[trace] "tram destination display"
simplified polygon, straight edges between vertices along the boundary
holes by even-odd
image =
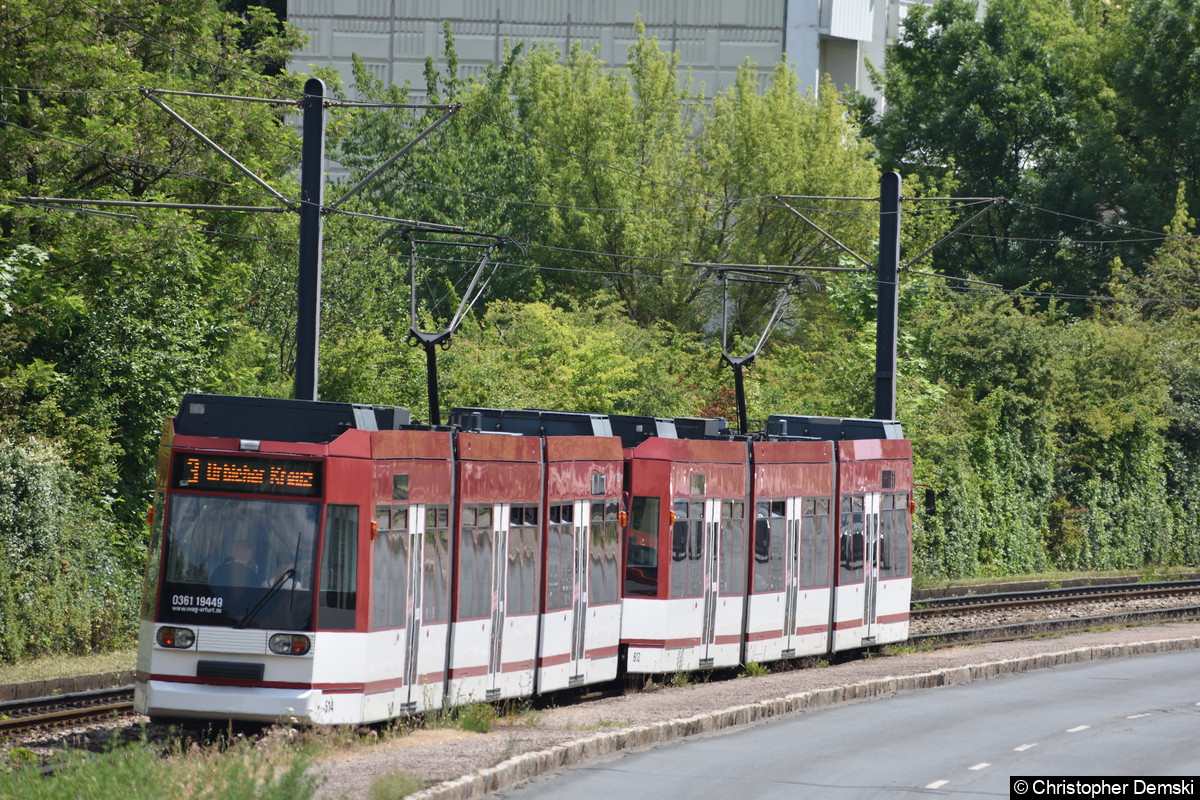
[[[193,490],[282,495],[301,497],[320,497],[322,489],[322,466],[319,462],[294,459],[279,459],[256,456],[239,456],[179,453],[175,455],[173,483],[174,488]]]

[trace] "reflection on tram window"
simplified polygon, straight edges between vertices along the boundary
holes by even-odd
[[[658,579],[658,545],[660,501],[658,497],[636,496],[632,498],[626,554],[625,595],[632,597],[653,597],[657,595]]]

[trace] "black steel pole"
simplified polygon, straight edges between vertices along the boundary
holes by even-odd
[[[737,409],[739,420],[739,433],[744,434],[748,433],[748,417],[745,396],[743,368],[743,363],[734,363],[733,365],[735,380],[735,390]]]
[[[897,172],[888,172],[881,177],[879,254],[877,280],[877,339],[874,419],[895,420],[896,400],[898,318],[898,288],[901,178]]]
[[[325,147],[324,104],[326,91],[325,84],[320,79],[311,78],[305,83],[303,104],[299,264],[297,290],[298,313],[296,335],[297,342],[294,393],[296,399],[317,400],[320,326],[320,300],[321,294],[323,174]]]
[[[434,426],[441,426],[438,384],[436,343],[432,341],[425,341],[424,345],[427,365],[427,388],[429,401],[430,419],[430,424]]]

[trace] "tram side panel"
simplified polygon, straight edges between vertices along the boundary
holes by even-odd
[[[832,602],[829,543],[830,539],[830,509],[834,501],[834,450],[832,442],[766,441],[753,443],[753,504],[754,524],[751,540],[752,557],[747,628],[747,662],[761,662],[822,653],[829,649]]]
[[[539,648],[537,691],[547,692],[616,678],[621,626],[619,513],[622,487],[623,459],[620,440],[612,437],[558,436],[545,438],[545,529],[543,607]]]
[[[537,556],[539,550],[537,518],[541,504],[542,473],[540,440],[535,437],[485,433],[459,433],[454,528],[454,593],[450,653],[449,704],[525,696],[533,694],[538,618],[535,596],[539,578]],[[516,558],[518,563],[510,569],[509,558]]]
[[[630,511],[625,544],[626,569],[623,595],[622,642],[627,652],[626,669],[632,673],[660,673],[737,665],[741,659],[747,541],[745,521],[749,496],[748,450],[745,442],[652,438],[625,452]]]
[[[912,458],[910,441],[902,439],[839,441],[838,445],[838,487],[836,516],[834,626],[833,650],[853,649],[868,645],[902,641],[907,638],[912,584],[911,563],[911,534]]]
[[[406,714],[439,709],[444,705],[449,627],[450,581],[449,511],[452,498],[453,475],[450,433],[442,431],[386,431],[372,433],[373,517],[369,546],[370,555],[364,721],[378,721]]]
[[[316,633],[314,638],[313,683],[320,691],[320,701],[310,713],[313,722],[325,724],[351,724],[363,721],[370,666],[367,627],[369,616],[369,579],[371,562],[372,464],[368,458],[326,458],[326,497],[316,573],[317,601]],[[364,431],[350,431],[342,436],[370,439]]]

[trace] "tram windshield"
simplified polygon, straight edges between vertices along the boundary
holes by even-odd
[[[174,494],[171,498],[165,536],[165,567],[159,602],[159,620],[201,625],[228,625],[233,627],[311,630],[313,615],[313,580],[319,512],[319,503]]]

